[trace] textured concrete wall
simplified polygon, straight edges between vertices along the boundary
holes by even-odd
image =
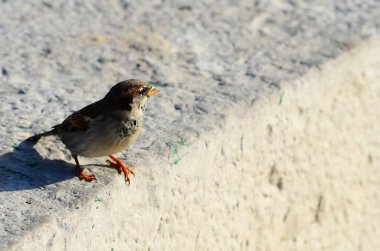
[[[378,1],[343,2],[319,1],[206,1],[190,3],[153,1],[149,6],[137,1],[87,1],[83,3],[59,0],[52,3],[14,0],[1,3],[0,77],[0,248],[6,250],[204,250],[376,250],[380,245],[380,199],[378,194],[380,183],[380,137],[379,133],[380,67],[380,7]],[[147,106],[144,130],[136,145],[118,155],[135,169],[136,175],[129,189],[114,171],[104,168],[104,159],[80,159],[98,177],[98,183],[83,183],[74,177],[74,165],[63,145],[53,138],[44,139],[32,149],[21,140],[55,124],[71,112],[101,97],[113,83],[129,77],[160,81],[162,90]]]
[[[223,127],[193,137],[191,147],[185,150],[185,156],[180,164],[161,172],[149,172],[140,175],[154,180],[142,182],[142,178],[134,180],[135,185],[128,189],[121,184],[114,184],[97,193],[102,202],[90,201],[84,207],[65,215],[61,215],[36,229],[21,241],[16,249],[26,250],[32,247],[39,249],[46,247],[56,249],[64,247],[68,250],[106,250],[114,247],[123,250],[376,250],[380,245],[380,195],[380,150],[379,145],[380,119],[380,71],[380,40],[365,43],[335,60],[313,70],[291,84],[285,84],[282,89],[266,98],[241,109],[232,109]]]

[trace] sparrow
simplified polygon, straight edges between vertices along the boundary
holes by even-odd
[[[70,152],[76,163],[76,175],[80,180],[84,180],[90,182],[97,179],[95,176],[85,173],[78,160],[78,156],[81,156],[90,158],[107,156],[111,159],[107,161],[111,168],[115,168],[119,174],[124,173],[126,183],[130,184],[129,174],[135,175],[131,168],[126,165],[120,160],[113,155],[123,150],[133,143],[140,133],[143,125],[143,115],[147,99],[160,91],[148,83],[140,80],[130,79],[118,83],[111,88],[104,98],[81,109],[73,113],[69,116],[60,124],[53,126],[53,130],[34,135],[26,140],[36,143],[43,137],[55,135],[60,139]]]

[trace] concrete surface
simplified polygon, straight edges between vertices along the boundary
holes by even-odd
[[[13,0],[0,2],[0,65],[1,69],[0,90],[0,241],[2,250],[321,250],[376,250],[380,245],[380,170],[380,108],[380,41],[377,37],[380,29],[380,3],[376,1],[192,1],[152,1],[148,4],[137,1],[28,1]],[[103,96],[114,83],[130,78],[159,81],[162,90],[147,106],[144,132],[133,146],[118,155],[134,168],[136,175],[128,189],[122,177],[103,167],[104,159],[80,159],[100,180],[96,183],[83,183],[74,177],[74,165],[63,145],[53,138],[46,138],[33,148],[22,140],[34,133],[43,131],[60,121],[71,112]]]

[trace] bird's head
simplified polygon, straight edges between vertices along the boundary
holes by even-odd
[[[111,89],[107,94],[104,99],[110,104],[112,108],[119,110],[123,110],[130,111],[135,108],[139,109],[143,111],[145,107],[145,103],[147,102],[148,98],[159,92],[159,90],[148,83],[141,80],[131,79],[120,82],[111,88]]]

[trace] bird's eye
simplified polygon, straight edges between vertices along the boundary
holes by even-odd
[[[149,90],[150,88],[147,86],[145,86],[139,89],[139,94],[145,95]]]

